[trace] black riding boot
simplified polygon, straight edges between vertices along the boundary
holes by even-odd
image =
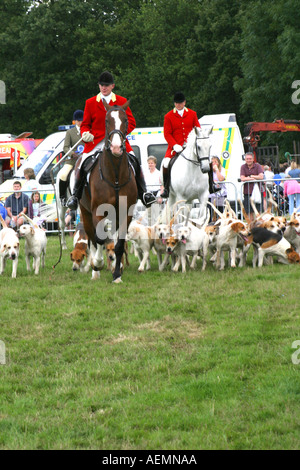
[[[170,176],[169,167],[165,168],[164,166],[163,169],[163,180],[164,190],[162,194],[161,195],[162,198],[168,198],[169,196],[169,192]]]
[[[67,181],[62,181],[64,180],[59,179],[59,193],[62,207],[67,207],[67,198],[66,200],[67,190],[68,185]]]
[[[127,154],[131,162],[134,167],[136,175],[135,175],[138,193],[138,197],[147,208],[151,206],[151,204],[155,203],[156,202],[156,198],[153,193],[147,191],[146,185],[142,169],[137,157],[131,154]]]
[[[67,202],[67,207],[71,209],[72,210],[76,210],[78,206],[79,201],[81,198],[84,186],[85,186],[86,180],[86,173],[82,167],[79,169],[75,169],[75,183],[73,193],[72,195]]]

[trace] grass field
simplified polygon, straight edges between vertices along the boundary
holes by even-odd
[[[299,306],[300,266],[275,265],[254,270],[250,267],[219,272],[209,265],[205,272],[172,273],[169,269],[162,273],[158,272],[156,259],[152,257],[152,270],[143,274],[137,273],[138,261],[131,255],[131,264],[123,276],[123,284],[113,286],[111,274],[104,270],[99,281],[91,281],[91,274],[72,273],[69,256],[73,238],[68,237],[68,250],[54,271],[51,266],[58,260],[58,239],[53,236],[48,239],[47,266],[38,277],[26,272],[23,239],[17,280],[11,279],[11,263],[1,278],[1,316],[0,339],[6,345],[6,365],[0,365],[0,449],[103,449],[107,450],[272,449],[299,449],[300,366],[292,362],[293,342],[300,339]]]

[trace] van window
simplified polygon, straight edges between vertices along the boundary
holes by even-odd
[[[163,159],[167,150],[168,145],[166,144],[152,144],[154,145],[149,145],[147,148],[147,152],[148,156],[152,155],[156,157],[157,159],[157,164],[156,166],[159,170],[161,163],[161,162]]]
[[[51,184],[51,178],[50,173],[52,168],[60,161],[64,154],[65,153],[61,152],[55,156],[51,163],[45,170],[39,180],[40,185],[41,184]],[[53,173],[53,176],[55,180],[57,176],[57,174],[61,168],[61,166],[66,162],[62,162],[62,165],[58,165],[55,169]]]
[[[131,146],[132,148],[134,153],[138,160],[141,165],[141,161],[140,148],[138,146],[132,145]]]

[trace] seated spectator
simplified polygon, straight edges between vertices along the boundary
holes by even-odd
[[[5,221],[7,217],[7,211],[3,203],[1,201],[0,203],[0,214]],[[2,229],[2,225],[0,223],[0,230]]]
[[[28,214],[29,200],[28,196],[21,192],[22,185],[19,181],[15,181],[13,184],[14,193],[7,197],[5,204],[6,209],[7,213],[6,221],[12,228],[17,229],[24,223],[24,218],[20,215],[21,213]]]

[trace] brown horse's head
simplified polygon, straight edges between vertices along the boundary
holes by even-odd
[[[111,152],[114,156],[119,157],[122,155],[125,150],[126,138],[127,133],[128,121],[127,117],[126,110],[129,105],[129,100],[124,105],[120,106],[110,106],[104,100],[104,105],[107,111],[106,118],[106,127],[105,148]]]

